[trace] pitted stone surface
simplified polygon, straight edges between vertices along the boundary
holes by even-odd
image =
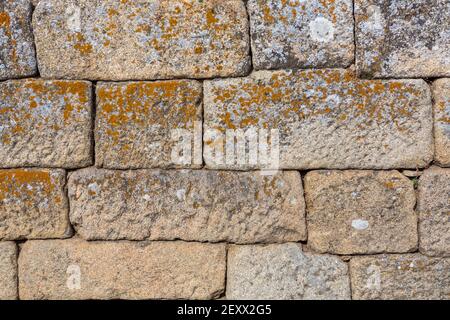
[[[434,299],[448,299],[450,295],[450,258],[431,258],[418,254],[405,254],[403,255],[382,255],[362,257],[353,257],[350,262],[350,269],[352,288],[352,295],[353,299],[362,300],[403,300],[410,299],[415,300]]]
[[[244,2],[240,0],[163,0],[159,1],[145,0],[138,1],[124,0],[80,0],[74,3],[70,0],[41,0],[35,10],[33,24],[40,72],[43,77],[81,79],[114,80],[221,77],[245,75],[251,66],[249,51],[248,21]]]
[[[418,204],[417,209],[419,214],[420,251],[424,254],[432,256],[450,256],[450,169],[442,169],[438,167],[432,167],[431,169],[425,170],[419,181],[418,190]]]
[[[280,141],[280,168],[293,169],[387,169],[424,167],[433,159],[432,109],[431,94],[428,86],[424,80],[362,80],[355,78],[351,70],[326,69],[306,71],[259,71],[246,78],[222,79],[205,82],[204,103],[204,130],[217,130],[224,137],[227,130],[244,129],[274,129],[279,131]],[[205,157],[205,162],[209,168],[243,169],[258,167],[250,163],[245,164],[221,162]],[[223,142],[217,136],[214,140],[204,139],[204,148],[220,146]]]
[[[96,165],[108,168],[128,169],[133,168],[149,168],[200,167],[202,163],[201,151],[202,105],[202,85],[196,81],[179,81],[142,82],[114,83],[102,83],[97,85],[96,149]],[[191,160],[184,164],[178,163],[179,158],[173,159],[173,154],[182,141],[173,135],[178,130],[183,130],[183,139],[188,139],[184,135],[190,134],[190,146]],[[199,138],[194,136],[197,124]],[[199,145],[193,145],[196,137]],[[196,153],[192,152],[194,146],[198,149]],[[198,155],[194,164],[193,158]]]
[[[91,139],[92,95],[90,83],[81,81],[57,81],[31,80],[14,80],[0,83],[0,167],[6,168],[17,167],[47,167],[74,168],[86,166],[92,163]]]
[[[179,171],[140,170],[123,172],[93,169],[82,169],[69,176],[69,194],[71,206],[71,221],[78,234],[89,240],[115,240],[119,239],[138,240],[148,239],[155,240],[167,240],[208,241],[213,242],[224,241],[240,243],[298,241],[306,239],[305,210],[301,178],[298,172],[285,172],[275,176],[263,176],[258,172],[231,172],[187,170]]]
[[[339,0],[335,1],[323,0],[292,1],[278,0],[250,0],[247,5],[249,10],[252,44],[253,62],[256,69],[310,68],[333,67],[347,67],[353,62],[354,57],[353,5],[351,0]]]
[[[294,300],[335,300],[350,299],[350,286],[348,274],[348,268],[345,262],[336,257],[303,253],[299,244],[286,244],[262,246],[231,246],[228,252],[227,285],[226,295],[228,299],[241,299]]]
[[[65,182],[65,170],[28,169],[12,169],[10,170],[0,170],[0,240],[40,239],[53,238],[60,238],[68,236],[70,231],[68,212],[68,205],[64,190]]]
[[[309,172],[305,178],[305,194],[308,210],[307,220],[308,230],[308,246],[314,250],[322,253],[327,252],[335,254],[371,254],[389,252],[399,253],[416,250],[418,245],[417,216],[414,210],[416,201],[413,183],[397,171],[352,171],[317,171]]]
[[[0,300],[13,300],[17,299],[17,248],[15,243],[11,242],[0,242]]]
[[[37,71],[35,55],[35,50],[33,42],[33,35],[31,26],[32,10],[31,2],[28,0],[2,0],[0,3],[0,80],[25,77],[34,75]]]
[[[419,0],[401,1],[379,0],[355,0],[356,36],[356,59],[358,72],[361,76],[382,78],[389,77],[401,78],[414,77],[438,77],[450,75],[450,58],[448,53],[450,49],[450,2],[446,0]]]
[[[177,242],[152,242],[148,243],[132,242],[90,242],[75,239],[71,240],[39,241],[29,241],[24,244],[19,257],[19,287],[20,299],[209,299],[217,297],[224,291],[226,250],[225,244],[208,244]]]
[[[436,80],[433,84],[434,110],[435,121],[434,125],[435,147],[435,161],[442,166],[450,167],[450,78]]]

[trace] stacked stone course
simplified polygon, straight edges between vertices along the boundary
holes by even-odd
[[[0,299],[450,299],[450,56],[450,0],[309,0],[299,1],[277,0],[0,0]],[[261,164],[217,162],[207,156],[207,149],[216,143],[206,131],[248,130],[255,128],[279,130],[279,171],[267,173]],[[173,163],[175,131],[193,132],[191,162]]]

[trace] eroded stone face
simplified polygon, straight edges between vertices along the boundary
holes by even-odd
[[[15,243],[11,242],[0,242],[0,300],[13,300],[17,299],[17,248]]]
[[[450,167],[450,79],[438,79],[433,84],[434,110],[434,115],[435,121],[434,125],[435,147],[435,161],[442,166]]]
[[[438,167],[433,167],[424,172],[419,181],[418,194],[418,204],[417,208],[419,215],[420,251],[424,254],[434,256],[450,256],[450,169],[442,169]]]
[[[311,0],[303,1],[263,0],[250,0],[247,5],[249,11],[252,43],[253,63],[256,69],[310,68],[333,67],[347,67],[353,62],[354,48],[354,41],[352,0],[322,1]]]
[[[309,172],[305,178],[305,194],[308,210],[307,220],[308,228],[308,246],[314,250],[322,253],[327,252],[335,254],[371,254],[387,252],[397,253],[410,251],[416,249],[418,244],[417,217],[414,208],[416,202],[413,184],[410,180],[396,171],[355,171],[317,171]]]
[[[30,0],[2,0],[0,3],[0,80],[19,78],[34,75],[37,71],[31,24],[32,7]]]
[[[448,299],[450,292],[450,278],[448,274],[450,267],[450,259],[440,258],[431,258],[417,254],[407,254],[403,255],[380,255],[369,257],[353,257],[350,262],[350,270],[352,286],[352,295],[353,299],[362,300],[373,300],[377,299],[386,300],[397,300],[412,299],[416,300],[429,299]]]
[[[68,203],[64,192],[65,178],[65,174],[64,170],[31,169],[11,169],[9,170],[0,170],[0,240],[38,239],[53,238],[61,238],[69,235],[70,231],[68,213]]]
[[[155,167],[164,168],[199,167],[203,164],[202,159],[202,85],[196,81],[181,80],[177,81],[116,83],[102,83],[97,85],[96,150],[96,165],[108,168],[150,168]],[[190,155],[185,161],[179,156],[175,156],[184,149],[183,143],[187,144]],[[175,134],[179,132],[180,138]]]
[[[217,149],[224,146],[225,134],[227,130],[274,129],[279,131],[280,149],[280,168],[293,169],[379,169],[424,167],[433,159],[432,110],[430,89],[423,80],[361,80],[356,78],[351,70],[326,69],[306,71],[259,71],[246,78],[205,81],[204,130],[217,129],[224,139],[209,139],[204,135],[204,148],[205,162],[209,168],[246,169],[260,167],[247,162],[246,164],[219,162],[216,157],[205,157],[207,148]]]
[[[69,176],[69,194],[71,206],[71,221],[78,234],[87,239],[115,240],[119,239],[138,240],[146,239],[155,240],[172,240],[203,241],[216,242],[223,241],[241,243],[298,241],[306,239],[306,231],[304,214],[305,210],[301,178],[298,172],[285,172],[275,176],[263,176],[258,172],[238,172],[196,171],[187,170],[179,171],[140,170],[123,172],[117,171],[90,169],[79,170]]]
[[[246,74],[250,67],[248,21],[244,3],[240,0],[187,0],[137,1],[125,0],[80,0],[75,3],[69,0],[41,0],[35,11],[33,21],[40,72],[43,77],[80,79],[119,80],[146,79],[199,78],[237,76]]]
[[[92,95],[90,82],[80,81],[55,81],[33,80],[9,80],[0,84],[0,167],[6,168],[30,166],[43,167],[76,168],[90,165],[92,161],[91,138]]]
[[[19,286],[21,299],[209,299],[217,297],[224,291],[226,250],[224,244],[208,244],[177,242],[154,242],[150,243],[128,242],[85,242],[81,240],[29,241],[24,244],[19,257]]]
[[[233,246],[229,248],[228,255],[227,280],[227,290],[226,295],[228,299],[251,299],[298,300],[317,300],[321,299],[334,300],[350,299],[350,288],[347,265],[337,257],[315,255],[302,252],[298,244],[287,244],[260,246]]]
[[[450,30],[448,26],[450,22],[450,3],[445,0],[417,0],[405,1],[375,0],[355,0],[356,35],[356,56],[357,68],[360,75],[366,77],[396,77],[400,78],[413,77],[437,77],[450,75],[450,59],[448,53],[450,49]]]

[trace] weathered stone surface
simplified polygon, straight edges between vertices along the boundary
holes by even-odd
[[[419,214],[420,251],[424,254],[434,256],[450,256],[450,169],[442,169],[438,167],[433,167],[424,172],[419,181],[418,192],[418,201],[417,210]]]
[[[17,248],[15,243],[11,242],[0,242],[0,300],[13,300],[17,299]]]
[[[419,300],[426,299],[448,299],[450,295],[450,259],[440,258],[431,258],[423,256],[419,254],[406,254],[402,255],[380,255],[369,257],[355,257],[350,260],[350,269],[352,288],[352,297],[359,300],[364,299],[400,300],[409,299]]]
[[[367,77],[437,77],[450,75],[450,60],[449,56],[450,46],[450,2],[446,0],[419,0],[401,1],[379,0],[355,0],[356,35],[356,56],[357,68],[360,75]]]
[[[290,299],[303,299],[307,300],[326,299],[350,299],[350,288],[347,264],[336,257],[303,253],[298,244],[288,244],[261,246],[231,246],[228,252],[227,283],[227,290],[226,295],[228,299],[275,299],[279,300]]]
[[[6,168],[27,166],[71,168],[86,166],[92,163],[91,137],[92,133],[91,114],[91,86],[90,82],[67,81],[16,80],[0,83],[0,167]]]
[[[244,75],[249,71],[250,65],[248,23],[244,2],[240,0],[163,0],[159,1],[145,0],[138,1],[94,0],[78,0],[75,5],[71,0],[41,0],[35,10],[33,24],[40,72],[43,77],[114,80],[188,78],[206,78]]]
[[[201,167],[203,163],[201,154],[202,102],[202,85],[196,81],[179,81],[142,82],[122,83],[102,83],[97,85],[96,149],[96,165],[108,168],[126,169],[131,168],[150,168],[157,167],[161,168],[178,167]],[[191,157],[198,155],[194,163],[193,158],[185,164],[178,164],[179,158],[173,159],[172,155],[181,141],[172,135],[178,130],[188,130],[191,135]],[[196,120],[199,128],[198,149],[196,153],[192,152],[194,148],[194,133]]]
[[[213,80],[205,82],[205,110],[204,114],[205,130],[217,129],[223,132],[230,129],[279,129],[280,143],[280,168],[293,169],[387,169],[424,167],[433,159],[432,113],[431,94],[428,85],[422,80],[362,80],[355,78],[351,70],[326,69],[305,71],[259,71],[246,78]],[[226,164],[204,157],[208,168],[231,168],[248,169],[256,166],[250,164]],[[211,140],[204,138],[205,151],[213,142],[218,143],[221,139]]]
[[[248,6],[250,21],[252,43],[253,63],[256,69],[308,68],[331,67],[347,67],[354,61],[353,5],[351,0],[323,1],[317,1],[249,0]]]
[[[213,242],[224,241],[241,243],[301,241],[306,239],[303,192],[300,176],[298,172],[285,172],[275,176],[263,176],[256,172],[235,172],[175,170],[163,171],[156,170],[114,171],[89,168],[78,171],[69,176],[69,195],[71,206],[70,220],[78,234],[87,239],[114,240],[120,239],[139,240],[147,239],[156,240],[169,240],[180,239],[190,241],[208,241]]]
[[[34,75],[37,71],[31,24],[32,7],[30,0],[2,0],[0,3],[0,80],[24,77]]]
[[[24,244],[19,257],[19,289],[21,299],[205,299],[217,297],[223,292],[225,279],[226,249],[224,244],[208,244],[177,242],[153,242],[149,243],[129,242],[87,242],[80,240],[56,240],[54,241],[29,241]]]
[[[418,242],[417,223],[417,216],[414,210],[416,199],[412,181],[402,175],[397,171],[352,171],[313,171],[308,173],[305,178],[305,194],[308,211],[307,217],[308,233],[308,244],[314,251],[338,254],[369,254],[389,252],[399,253],[411,251],[417,249]]]
[[[65,174],[64,170],[28,169],[12,169],[10,170],[0,170],[0,240],[38,239],[51,238],[60,238],[70,234],[67,199],[64,192],[65,180]]]
[[[433,84],[434,110],[435,121],[434,125],[435,147],[435,161],[442,166],[450,167],[450,78],[436,80]]]

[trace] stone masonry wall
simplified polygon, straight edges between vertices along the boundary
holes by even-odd
[[[0,0],[0,299],[450,299],[450,0],[61,0]]]

